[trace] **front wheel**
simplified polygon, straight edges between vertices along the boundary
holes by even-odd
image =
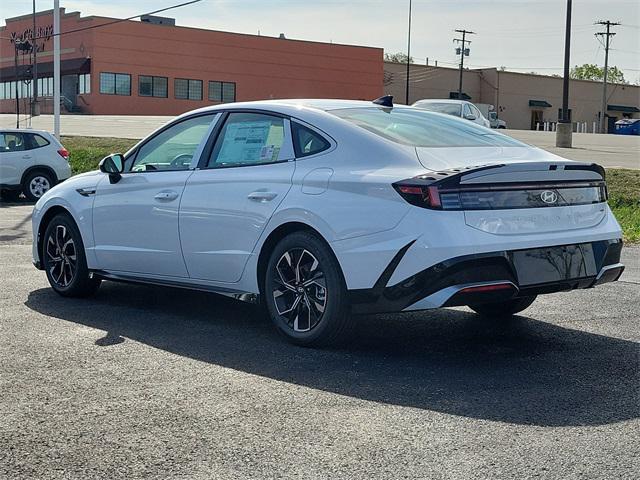
[[[350,314],[346,286],[340,267],[331,250],[320,238],[310,232],[295,232],[282,239],[276,246],[269,258],[264,285],[264,296],[269,315],[279,331],[291,342],[303,346],[316,346],[334,344],[347,339],[351,330],[352,320]]]
[[[94,294],[101,283],[100,279],[92,277],[89,273],[81,235],[77,227],[69,215],[61,214],[54,217],[47,226],[44,234],[42,251],[43,265],[50,285],[60,295],[68,297],[85,297]]]
[[[468,305],[469,307],[480,315],[490,318],[506,318],[516,314],[526,309],[536,300],[537,296],[529,296],[525,297],[515,298],[507,301]]]

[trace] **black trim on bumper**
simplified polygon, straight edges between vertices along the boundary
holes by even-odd
[[[464,285],[506,281],[511,282],[517,287],[517,292],[509,291],[493,293],[486,296],[486,301],[494,301],[495,297],[506,298],[529,296],[583,288],[589,288],[601,283],[617,280],[625,267],[615,268],[609,273],[601,273],[603,267],[618,264],[622,247],[622,240],[616,239],[579,244],[578,246],[592,249],[596,267],[584,276],[565,280],[534,284],[520,285],[514,259],[514,253],[538,250],[538,249],[503,251],[468,255],[445,260],[416,274],[393,286],[385,286],[402,258],[412,243],[406,246],[397,254],[378,280],[373,288],[352,290],[349,292],[352,305],[352,310],[354,314],[393,312],[401,311],[420,300],[448,287]],[[453,295],[443,306],[467,305],[464,296]],[[552,248],[572,247],[573,245],[547,247]]]

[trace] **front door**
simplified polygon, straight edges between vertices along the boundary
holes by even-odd
[[[181,252],[178,224],[178,212],[185,184],[193,170],[216,115],[209,114],[188,118],[170,126],[151,138],[126,159],[125,170],[119,182],[111,184],[107,174],[99,183],[96,192],[93,211],[93,223],[96,258],[100,269],[109,271],[179,277],[187,277],[187,272]]]
[[[228,116],[208,157],[201,159],[201,167],[188,179],[183,196],[180,212],[180,233],[185,261],[191,278],[230,283],[239,281],[245,266],[266,224],[291,187],[291,181],[295,167],[289,120],[281,117],[259,113],[231,112]]]

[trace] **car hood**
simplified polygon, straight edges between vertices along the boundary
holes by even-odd
[[[536,147],[526,146],[513,146],[501,147],[483,146],[481,147],[417,147],[416,152],[420,163],[426,168],[433,171],[439,171],[483,165],[548,161],[570,161],[568,160]]]

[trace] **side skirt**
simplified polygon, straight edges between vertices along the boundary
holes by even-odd
[[[253,304],[260,304],[260,299],[258,294],[219,287],[179,281],[159,279],[133,275],[117,274],[100,270],[91,270],[90,275],[106,280],[124,283],[153,285],[160,286],[172,287],[218,294],[226,296],[234,299]]]

